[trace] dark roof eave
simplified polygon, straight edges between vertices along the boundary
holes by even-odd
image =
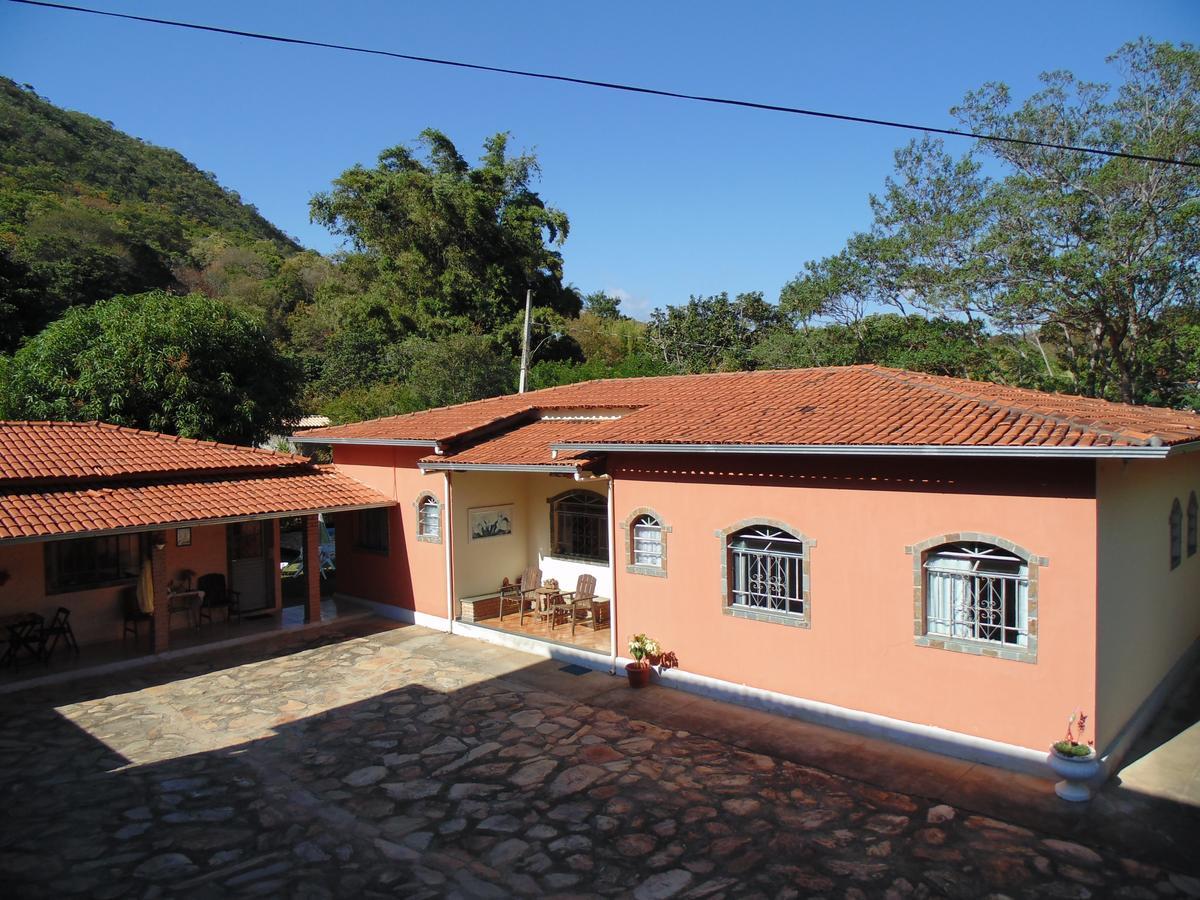
[[[715,443],[557,442],[550,444],[551,451],[600,452],[679,453],[873,456],[1007,457],[1012,458],[1113,458],[1160,459],[1200,449],[1200,440],[1182,444],[1151,446],[1036,446],[988,445],[918,445],[754,444]]]

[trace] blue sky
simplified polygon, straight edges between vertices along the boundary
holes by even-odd
[[[620,291],[631,314],[686,300],[689,294],[762,290],[771,300],[808,260],[838,251],[848,234],[868,223],[867,195],[880,187],[905,132],[637,96],[313,49],[297,48],[0,3],[0,72],[33,87],[57,104],[96,115],[145,140],[177,149],[306,245],[325,251],[337,248],[336,238],[308,222],[307,199],[353,163],[371,164],[382,148],[412,140],[426,125],[442,129],[474,160],[485,135],[511,130],[516,146],[535,150],[543,164],[542,197],[569,213],[573,229],[564,249],[567,279],[585,290]],[[92,0],[95,7],[426,55],[945,126],[953,124],[947,110],[965,91],[989,80],[1006,80],[1020,96],[1035,88],[1038,72],[1061,67],[1097,81],[1116,78],[1103,59],[1124,42],[1142,34],[1161,40],[1200,42],[1200,3],[1165,2],[837,3],[460,3]]]

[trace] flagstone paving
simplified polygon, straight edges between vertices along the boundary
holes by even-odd
[[[579,692],[545,690],[513,664],[513,653],[415,628],[386,628],[361,621],[253,647],[5,697],[0,725],[0,881],[6,896],[33,897],[494,897],[542,895],[668,897],[1200,897],[1200,879],[933,801],[886,790],[690,732],[669,729],[578,700]],[[556,665],[526,656],[530,667]]]

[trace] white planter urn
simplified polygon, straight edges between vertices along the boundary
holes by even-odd
[[[1089,800],[1092,795],[1091,785],[1100,770],[1100,762],[1093,748],[1087,756],[1064,756],[1051,748],[1047,760],[1052,770],[1063,779],[1056,783],[1055,792],[1060,798],[1075,802],[1083,802]]]

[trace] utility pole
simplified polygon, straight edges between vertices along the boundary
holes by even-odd
[[[519,393],[524,393],[526,389],[529,364],[531,332],[531,303],[532,293],[531,288],[527,288],[523,331],[522,352],[519,379]]]

